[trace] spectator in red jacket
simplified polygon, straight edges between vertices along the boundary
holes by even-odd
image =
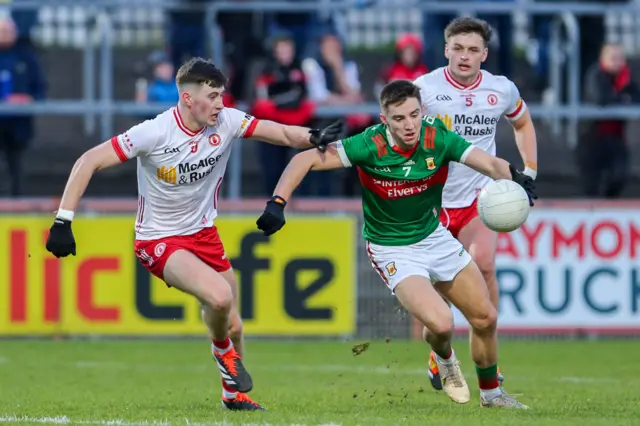
[[[384,69],[380,77],[379,84],[376,88],[377,93],[386,84],[394,80],[402,79],[413,80],[424,74],[428,73],[429,70],[422,60],[423,44],[418,36],[408,33],[400,36],[396,41],[396,57],[395,61],[391,66]]]
[[[296,56],[295,44],[292,37],[287,33],[281,33],[274,38],[272,43],[273,47],[272,58],[257,80],[255,87],[255,93],[256,97],[252,112],[254,116],[261,119],[270,120],[289,125],[308,126],[313,117],[315,108],[313,103],[308,100],[305,75],[302,69],[300,60]],[[277,183],[281,174],[288,163],[291,152],[288,147],[266,144],[260,144],[260,156],[264,174],[264,189],[267,195],[271,194]]]

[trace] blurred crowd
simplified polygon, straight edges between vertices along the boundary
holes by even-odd
[[[395,40],[394,51],[384,65],[372,92],[367,93],[361,82],[362,70],[347,51],[339,17],[327,12],[252,13],[227,11],[219,14],[218,21],[224,35],[225,71],[230,79],[225,104],[233,107],[241,100],[256,117],[296,125],[316,127],[339,117],[316,118],[315,110],[319,106],[350,106],[373,100],[383,84],[396,79],[414,79],[434,68],[445,65],[443,30],[453,16],[424,12],[422,33],[404,33]],[[604,43],[605,24],[603,15],[579,17],[582,37],[580,41],[582,80],[584,84],[583,101],[599,105],[626,104],[639,102],[639,91],[634,84],[621,46]],[[137,80],[134,97],[139,102],[177,102],[178,94],[174,81],[176,69],[191,56],[207,56],[209,39],[200,11],[172,11],[169,15],[165,49],[153,53],[148,59],[148,73]],[[629,177],[629,160],[624,121],[591,122],[585,127],[576,153],[585,195],[595,197],[618,197]],[[27,102],[45,97],[45,80],[29,37],[30,28],[36,22],[33,12],[16,12],[0,19],[0,95],[5,102]],[[21,158],[33,135],[33,125],[29,117],[0,117],[0,145],[5,153],[13,181],[11,189],[13,195],[21,194]],[[495,28],[496,36],[490,47],[490,57],[494,58],[491,71],[514,79],[513,44],[513,23],[511,15],[478,15]],[[351,196],[357,191],[357,177],[352,170],[333,174],[323,173],[321,178],[312,173],[299,190],[301,196]],[[531,32],[536,40],[537,58],[533,67],[534,80],[530,86],[541,93],[548,85],[548,52],[552,16],[537,15],[533,18]],[[259,144],[264,193],[269,194],[292,154],[288,148]],[[374,123],[377,118],[364,115],[353,114],[345,116],[349,134],[355,134]],[[358,5],[365,8],[376,0],[359,0]],[[216,0],[181,0],[187,3],[203,3]],[[627,0],[614,0],[600,3],[623,3]],[[516,0],[481,0],[508,3]],[[609,149],[601,150],[604,143]]]

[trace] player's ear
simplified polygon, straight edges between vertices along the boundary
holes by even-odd
[[[191,95],[188,91],[184,90],[180,93],[180,98],[184,105],[190,108],[193,106],[193,100]]]
[[[449,52],[448,45],[449,44],[445,43],[444,52],[444,56],[445,54],[446,59],[449,59]]]
[[[488,56],[488,47],[484,47],[482,58],[482,62],[485,62]]]
[[[384,125],[388,125],[388,122],[386,116],[381,112],[379,115],[381,121]]]

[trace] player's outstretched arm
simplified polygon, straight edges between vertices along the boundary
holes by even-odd
[[[98,170],[104,169],[122,163],[122,159],[117,154],[111,142],[105,142],[85,152],[75,163],[68,179],[54,223],[50,229],[46,244],[46,249],[58,258],[76,254],[76,245],[71,226],[72,221],[80,199],[84,193],[93,174]]]
[[[510,179],[522,186],[529,196],[531,205],[533,205],[533,199],[538,199],[535,189],[535,185],[533,180],[530,176],[518,171],[515,167],[505,160],[501,158],[492,156],[481,149],[475,148],[471,148],[467,155],[460,162],[479,172],[496,180],[501,179]]]
[[[315,147],[322,151],[326,149],[327,144],[337,141],[343,132],[344,124],[341,119],[322,129],[311,129],[304,127],[285,125],[271,121],[260,120],[253,131],[251,138],[277,145],[287,146],[298,149],[303,149]]]
[[[293,192],[300,184],[309,171],[314,170],[318,171],[323,170],[330,170],[345,167],[335,144],[329,144],[325,152],[321,152],[318,150],[309,150],[299,153],[293,157],[284,171],[274,191],[273,196],[267,203],[265,210],[256,223],[258,227],[266,236],[271,235],[281,229],[285,225],[284,209]]]
[[[514,129],[515,139],[517,146],[525,166],[523,173],[535,180],[537,176],[537,141],[535,129],[531,116],[527,109],[520,117],[513,121],[511,123]]]
[[[284,171],[273,193],[274,196],[279,196],[285,200],[288,200],[293,192],[300,184],[309,171],[313,170],[317,171],[338,169],[345,167],[334,143],[328,145],[325,152],[321,152],[317,150],[310,150],[299,153],[294,156]]]
[[[77,160],[72,169],[65,188],[61,201],[58,216],[63,217],[65,211],[70,212],[74,212],[77,208],[80,199],[84,193],[93,175],[96,171],[111,167],[122,163],[122,161],[112,146],[112,142],[108,141],[101,144],[87,151]]]
[[[498,157],[495,157],[487,153],[483,149],[472,148],[461,162],[471,168],[479,172],[496,180],[501,179],[511,179],[511,174],[509,168],[509,163],[505,160]]]

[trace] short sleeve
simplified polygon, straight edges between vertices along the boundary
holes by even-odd
[[[111,143],[116,153],[122,162],[124,162],[132,158],[146,156],[150,154],[158,143],[160,139],[160,131],[156,119],[147,120],[130,128],[130,129],[119,135],[112,138]]]
[[[367,164],[369,162],[370,152],[366,142],[364,133],[361,133],[337,142],[336,143],[336,148],[344,166],[345,167],[349,167]]]
[[[259,121],[259,120],[249,114],[233,108],[225,108],[223,111],[225,123],[234,139],[237,138],[250,138],[252,135]]]
[[[508,104],[505,110],[504,114],[507,119],[511,121],[515,121],[521,117],[527,109],[526,104],[522,98],[518,89],[512,81],[508,80]]]
[[[444,160],[448,162],[453,161],[455,162],[464,163],[466,158],[473,148],[472,144],[456,133],[448,129],[444,123],[439,118],[431,117],[425,117],[425,122],[429,125],[435,126],[437,132],[436,136],[444,148]]]

